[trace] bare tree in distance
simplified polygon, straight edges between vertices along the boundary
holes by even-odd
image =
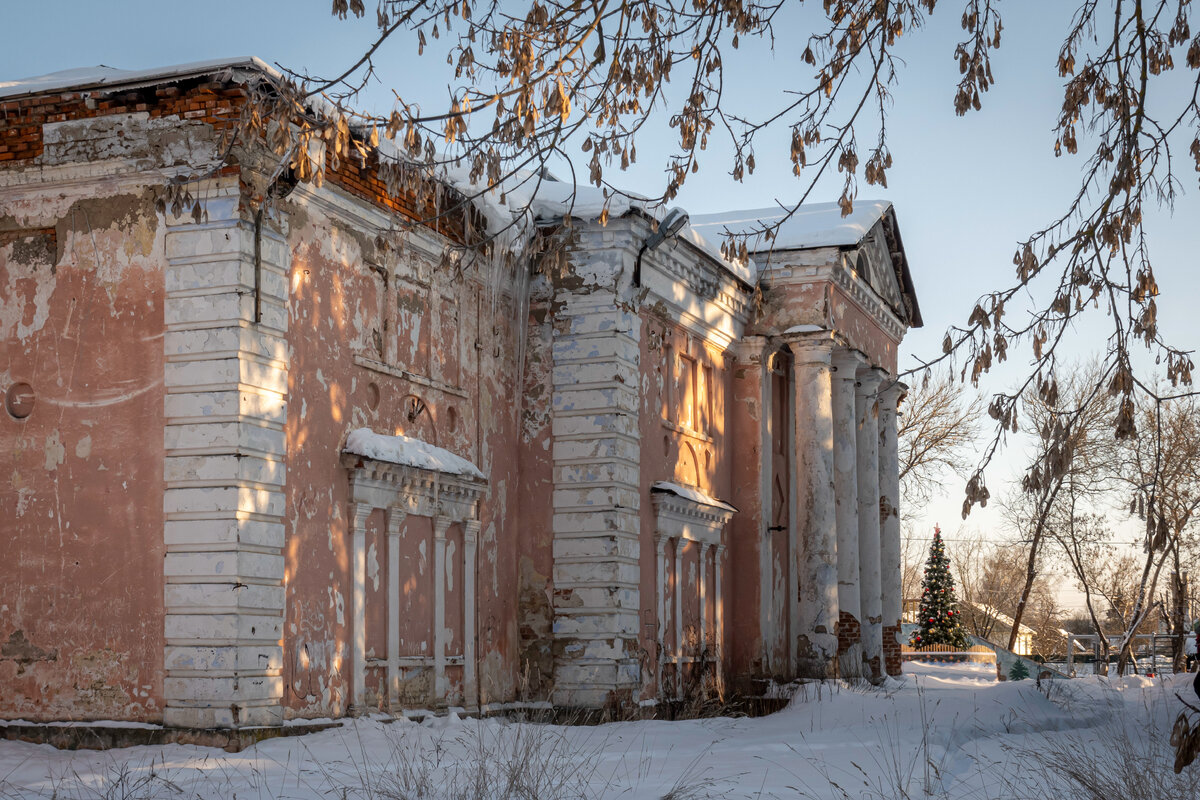
[[[975,636],[992,641],[1011,624],[1026,576],[1022,548],[1018,543],[999,543],[986,541],[980,536],[961,538],[951,547],[953,564],[958,581],[964,623]],[[1059,612],[1054,587],[1045,572],[1040,572],[1031,590],[1025,624],[1037,632],[1033,644],[1039,653],[1058,645]]]
[[[970,472],[976,456],[984,403],[980,395],[964,391],[949,371],[929,372],[904,399],[898,424],[899,458],[899,477],[904,508],[910,513],[912,508],[924,506],[944,485],[948,474],[965,478]]]
[[[411,194],[414,223],[451,217],[464,227],[474,249],[506,257],[548,237],[509,234],[529,230],[528,206],[547,181],[547,167],[566,168],[571,182],[599,187],[609,204],[628,197],[612,176],[637,160],[637,143],[665,123],[673,142],[662,185],[644,201],[651,206],[669,203],[702,165],[702,152],[722,140],[731,160],[719,165],[739,181],[762,166],[790,169],[798,189],[782,202],[783,220],[727,233],[723,248],[734,259],[769,247],[778,225],[795,213],[824,175],[842,180],[840,205],[849,214],[862,182],[885,187],[894,159],[886,128],[899,75],[896,47],[901,38],[919,36],[939,0],[825,0],[820,7],[767,0],[698,0],[681,5],[652,0],[599,0],[590,4],[543,0],[503,4],[456,0],[378,0],[373,10],[379,36],[343,72],[325,77],[295,72],[256,83],[235,135],[263,139],[299,180],[320,182],[325,171],[349,160],[375,168],[391,192]],[[1012,279],[983,295],[945,335],[942,353],[923,360],[917,370],[944,362],[973,383],[1020,346],[1032,354],[1031,366],[1013,391],[994,395],[987,411],[997,424],[966,485],[963,515],[990,497],[984,470],[1023,417],[1022,399],[1033,391],[1054,406],[1056,351],[1085,313],[1106,314],[1111,328],[1095,389],[1115,398],[1115,410],[1106,424],[1122,440],[1137,435],[1136,398],[1189,395],[1194,366],[1190,349],[1164,340],[1158,326],[1159,283],[1142,221],[1147,210],[1172,205],[1188,171],[1200,168],[1200,41],[1191,0],[1080,0],[1063,34],[1055,71],[1063,84],[1063,104],[1046,140],[1046,149],[1081,162],[1081,182],[1059,214],[1015,244]],[[958,0],[951,13],[961,15],[962,39],[946,57],[960,73],[952,105],[959,116],[981,109],[1003,30],[998,0]],[[377,115],[350,109],[375,72],[375,58],[383,47],[405,48],[448,66],[450,82],[444,107],[422,107],[397,83],[393,110]],[[775,105],[743,107],[725,87],[725,67],[751,48],[773,48],[778,27],[787,23],[787,48],[798,48],[808,72],[782,71]],[[1171,396],[1136,375],[1134,346],[1141,344],[1164,372]],[[1036,465],[1026,479],[1052,486],[1066,460]],[[364,0],[333,0],[334,15],[367,15]],[[479,219],[480,204],[512,211],[509,222]],[[1171,95],[1168,77],[1183,72],[1193,91]],[[1065,422],[1050,433],[1062,453],[1072,411],[1064,408]],[[781,150],[760,147],[769,130],[784,132]],[[527,268],[524,256],[508,260],[512,269]]]
[[[1009,524],[1027,545],[1025,577],[1013,616],[1015,620],[1007,648],[1013,649],[1029,598],[1038,577],[1044,539],[1063,533],[1063,520],[1073,520],[1081,502],[1097,502],[1115,483],[1112,467],[1116,460],[1116,439],[1109,431],[1108,425],[1116,399],[1102,390],[1104,365],[1098,361],[1084,366],[1070,366],[1060,394],[1058,382],[1053,377],[1036,392],[1027,389],[1024,401],[1027,415],[1036,434],[1032,456],[1019,490],[1015,490],[1004,506]]]
[[[1142,546],[1144,557],[1140,572],[1141,578],[1129,610],[1119,652],[1118,671],[1122,672],[1130,657],[1133,632],[1157,609],[1168,605],[1155,595],[1162,569],[1170,563],[1177,583],[1182,572],[1181,547],[1196,548],[1190,532],[1200,508],[1200,410],[1192,396],[1169,401],[1147,400],[1142,403],[1141,415],[1147,434],[1123,447],[1122,475],[1133,490],[1129,511],[1145,521],[1145,534]],[[1187,623],[1178,603],[1166,616],[1175,636],[1174,659],[1177,663],[1182,659],[1183,637],[1187,635]]]
[[[1112,542],[1113,534],[1104,515],[1085,513],[1079,506],[1078,497],[1072,497],[1069,505],[1050,528],[1050,533],[1059,545],[1063,556],[1072,570],[1077,585],[1083,593],[1088,631],[1098,637],[1100,674],[1107,674],[1109,657],[1109,635],[1114,626],[1110,611],[1101,606],[1101,602],[1108,599],[1099,581],[1099,577],[1114,557]]]

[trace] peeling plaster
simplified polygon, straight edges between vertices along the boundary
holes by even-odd
[[[59,465],[63,463],[65,459],[65,447],[61,440],[61,435],[58,430],[54,430],[50,435],[46,437],[45,444],[43,451],[45,457],[44,468],[48,471],[55,471]]]

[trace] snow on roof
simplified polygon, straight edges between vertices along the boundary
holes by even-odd
[[[634,193],[610,193],[606,196],[603,190],[591,185],[577,185],[549,176],[539,178],[536,172],[521,171],[514,174],[504,183],[505,205],[501,207],[496,191],[482,192],[475,203],[489,220],[489,228],[494,232],[506,226],[516,212],[527,207],[535,222],[551,222],[567,216],[586,221],[596,221],[607,206],[610,218],[616,219],[636,210],[660,223],[670,209]],[[745,263],[728,259],[720,252],[720,239],[707,239],[691,226],[678,233],[678,238],[689,242],[712,258],[731,274],[752,287],[757,279],[757,268],[751,259]],[[469,196],[480,192],[481,185],[470,185],[468,169],[451,167],[445,171],[446,180],[459,191]]]
[[[659,481],[652,483],[651,491],[668,492],[700,504],[718,508],[737,513],[737,508],[711,496],[697,488],[685,486],[676,483],[665,481]]]
[[[998,621],[1011,629],[1014,619],[996,608],[988,604],[970,601],[966,601],[984,614],[994,617]],[[1023,623],[1019,626],[1020,633],[1037,634],[1036,630]]]
[[[474,201],[487,220],[490,233],[507,229],[516,212],[528,206],[534,222],[561,219],[565,214],[588,221],[597,220],[607,205],[611,218],[620,217],[635,209],[660,222],[669,209],[635,194],[613,193],[607,197],[601,189],[590,185],[579,186],[550,177],[539,180],[534,172],[520,172],[510,178],[502,189],[507,195],[505,205],[500,205],[497,192],[483,192]],[[142,70],[124,70],[103,65],[65,70],[44,75],[0,83],[0,99],[52,92],[81,91],[94,88],[165,83],[214,73],[227,69],[251,69],[279,78],[279,72],[257,57],[243,56],[201,61]],[[750,285],[757,281],[757,271],[753,261],[743,263],[726,259],[720,252],[720,230],[706,238],[694,223],[678,235],[714,259],[735,277]],[[468,196],[478,194],[480,187],[470,185],[469,170],[463,167],[448,167],[443,174],[445,181]],[[408,159],[392,142],[380,141],[380,153],[401,161]],[[310,98],[315,103],[320,103],[320,98]]]
[[[802,205],[791,218],[781,224],[774,240],[768,243],[751,240],[750,251],[765,249],[769,246],[777,250],[848,246],[857,245],[892,205],[890,201],[876,200],[856,200],[851,215],[844,217],[838,203],[819,203]],[[787,209],[776,207],[698,215],[692,218],[691,225],[707,238],[720,241],[727,230],[732,233],[751,233],[761,225],[776,222],[787,216]]]
[[[417,439],[402,435],[377,434],[367,428],[359,428],[350,433],[343,451],[368,458],[428,470],[480,479],[484,479],[484,475],[473,463],[446,450]]]
[[[263,61],[255,57],[244,56],[209,60],[143,70],[123,70],[103,65],[65,70],[45,75],[4,82],[0,80],[0,98],[9,98],[35,94],[134,84],[154,84],[214,73],[228,68],[242,68],[258,70],[277,77],[279,73]]]

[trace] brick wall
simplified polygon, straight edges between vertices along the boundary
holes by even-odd
[[[892,676],[900,676],[902,671],[901,666],[902,661],[900,637],[901,626],[897,625],[884,625],[883,630],[883,647],[884,665],[886,674]]]
[[[239,119],[247,98],[239,85],[194,78],[162,86],[49,94],[0,101],[0,167],[18,166],[38,158],[43,152],[43,124],[143,112],[153,119],[177,116],[182,120],[206,122],[219,131],[229,130]],[[354,158],[344,158],[336,170],[328,170],[326,180],[355,196],[412,220],[428,219],[427,226],[459,243],[465,241],[467,228],[463,213],[448,214],[440,219],[431,201],[420,204],[412,194],[391,197],[379,175],[377,156],[373,152],[364,164]],[[474,218],[474,230],[484,229],[483,218]]]
[[[94,91],[87,97],[78,92],[44,95],[0,101],[0,162],[22,162],[37,158],[43,152],[42,125],[72,119],[85,119],[111,115],[144,112],[153,118],[173,116],[204,121],[220,130],[228,127],[238,116],[245,99],[241,89],[217,83],[192,82],[188,84],[120,90],[105,94]]]
[[[861,626],[859,621],[847,611],[841,610],[839,616],[837,627],[838,649],[837,654],[840,656],[847,652],[851,646],[861,641]]]

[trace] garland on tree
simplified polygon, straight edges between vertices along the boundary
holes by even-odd
[[[949,561],[940,533],[940,528],[935,526],[934,535],[924,573],[918,621],[920,626],[910,637],[910,646],[919,648],[934,645],[941,645],[965,649],[969,644],[966,630],[962,624],[956,598],[954,581],[949,568]]]

